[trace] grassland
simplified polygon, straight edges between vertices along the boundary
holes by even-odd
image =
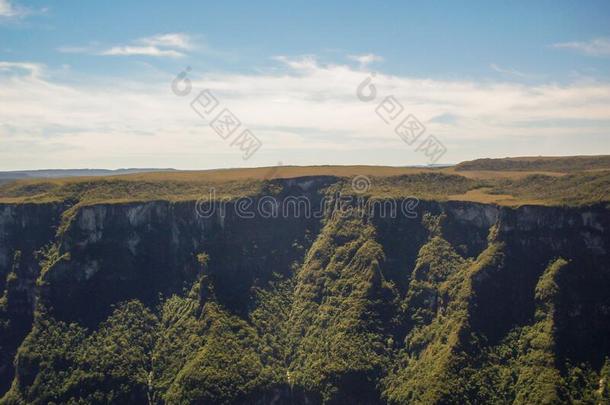
[[[64,201],[73,201],[81,204],[112,203],[155,200],[184,201],[196,200],[208,196],[211,188],[215,189],[217,197],[229,199],[263,194],[269,183],[284,179],[313,176],[335,176],[345,192],[350,193],[351,179],[358,175],[369,177],[371,185],[367,195],[378,197],[402,197],[413,196],[423,199],[470,201],[511,206],[526,205],[583,205],[610,202],[610,160],[607,156],[596,157],[487,159],[461,163],[455,166],[442,168],[430,168],[375,166],[288,166],[198,171],[153,172],[104,177],[79,177],[51,179],[21,180],[0,184],[0,203],[40,203]]]

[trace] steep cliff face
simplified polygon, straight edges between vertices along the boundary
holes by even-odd
[[[125,400],[139,402],[187,401],[195,403],[277,401],[344,403],[365,397],[367,403],[455,403],[499,398],[497,404],[516,401],[528,390],[550,398],[541,381],[528,377],[533,370],[549,370],[560,401],[602,398],[606,358],[610,353],[610,215],[605,207],[564,208],[527,206],[516,209],[464,202],[419,202],[410,215],[329,211],[317,215],[240,214],[239,201],[215,204],[156,202],[90,205],[68,211],[61,205],[7,205],[0,207],[0,285],[4,293],[0,310],[3,331],[0,370],[4,393],[13,379],[13,358],[17,366],[12,388],[3,400],[8,403],[65,402],[80,398],[97,398],[98,403]],[[315,177],[274,183],[274,202],[261,203],[262,195],[250,201],[255,206],[272,206],[294,197],[309,197],[309,213],[321,212],[323,190],[336,179]],[[545,348],[532,344],[549,362],[532,361],[522,346],[529,339],[549,341]],[[542,294],[542,280],[552,279],[553,294]],[[130,335],[121,328],[122,324],[137,325]],[[116,386],[132,387],[129,394],[118,392]],[[63,343],[49,344],[56,335],[64,336]],[[584,376],[576,383],[575,364]],[[98,356],[104,369],[89,360]],[[548,270],[560,258],[563,264]],[[485,381],[496,388],[481,388]],[[100,375],[113,375],[110,383]]]
[[[0,204],[0,289],[3,293],[0,297],[0,390],[6,391],[12,378],[12,363],[16,349],[31,327],[36,296],[35,291],[35,281],[39,273],[39,259],[35,253],[52,241],[62,212],[67,207],[57,204],[32,204],[14,205]]]
[[[70,258],[57,263],[44,274],[41,293],[52,305],[59,319],[93,325],[106,317],[111,304],[135,297],[148,304],[153,304],[158,298],[159,293],[166,295],[178,293],[192,285],[198,273],[197,254],[205,252],[209,255],[208,274],[214,283],[219,301],[236,312],[246,312],[249,303],[246,298],[254,285],[266,283],[273,272],[289,273],[293,262],[301,257],[319,226],[319,221],[296,218],[239,218],[233,203],[217,206],[207,219],[198,215],[195,203],[150,202],[141,204],[90,206],[78,211],[59,243],[60,252],[69,252]],[[75,308],[73,302],[91,302],[86,306]]]
[[[492,341],[499,339],[511,324],[525,324],[534,312],[535,304],[533,291],[544,270],[552,260],[560,257],[570,262],[570,267],[578,270],[570,271],[563,282],[565,294],[585,294],[598,304],[607,303],[607,294],[599,294],[597,286],[608,286],[608,263],[610,243],[607,233],[610,226],[610,216],[604,207],[595,207],[579,210],[564,208],[536,207],[523,207],[516,210],[504,210],[499,218],[498,239],[505,244],[503,270],[490,279],[481,280],[479,285],[480,313],[478,322],[484,330],[486,336]],[[569,280],[577,281],[581,276],[592,282],[589,286],[573,284]],[[594,336],[607,330],[607,326],[589,336]],[[496,325],[488,321],[492,319],[503,320]],[[590,315],[594,317],[595,312],[587,312],[586,316]],[[606,342],[606,349],[610,348]]]

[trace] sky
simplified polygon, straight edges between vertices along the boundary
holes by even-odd
[[[0,0],[0,170],[148,167],[190,169],[287,165],[364,164],[403,166],[425,164],[449,164],[482,157],[595,154],[610,154],[610,1],[433,1],[332,1],[52,1]]]

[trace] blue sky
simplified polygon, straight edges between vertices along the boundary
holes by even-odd
[[[426,128],[425,137],[433,133],[447,150],[437,163],[449,163],[480,157],[610,153],[610,1],[510,1],[376,2],[270,1],[266,2],[56,1],[0,0],[0,145],[0,170],[75,167],[174,167],[183,169],[291,164],[375,164],[404,165],[429,163],[429,157],[404,142],[374,111],[386,96],[392,96]],[[191,99],[206,88],[260,140],[261,147],[247,161],[230,139],[224,139],[190,108]],[[355,96],[358,85],[373,71],[379,98],[365,103]],[[187,97],[172,94],[171,81],[188,66],[193,92]]]

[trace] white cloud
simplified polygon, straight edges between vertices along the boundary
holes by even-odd
[[[152,46],[158,47],[162,47],[183,49],[187,50],[192,48],[192,42],[191,38],[187,35],[183,33],[171,33],[167,34],[161,34],[139,39],[138,42]]]
[[[359,63],[361,68],[363,68],[370,64],[375,62],[379,62],[383,61],[383,57],[370,53],[366,54],[358,55],[348,55],[348,58],[355,61]]]
[[[11,17],[16,15],[16,11],[12,5],[9,1],[10,0],[0,0],[0,16],[9,17]]]
[[[28,72],[31,77],[36,77],[40,75],[42,71],[42,65],[34,63],[28,62],[4,62],[0,61],[0,72],[5,71],[12,71],[19,70],[23,71]]]
[[[164,57],[176,58],[185,56],[185,51],[189,50],[194,48],[192,39],[189,35],[182,33],[166,33],[137,39],[128,44],[115,45],[110,47],[102,47],[97,43],[93,43],[83,46],[72,46],[68,45],[57,48],[58,51],[64,53],[81,53],[105,56],[141,56]]]
[[[587,55],[594,56],[610,56],[610,38],[597,38],[584,42],[575,41],[571,42],[558,43],[551,45],[555,48],[562,49],[567,49],[574,50]]]
[[[154,46],[116,46],[100,52],[99,55],[108,56],[131,56],[136,55],[160,57],[170,57],[175,58],[184,56],[184,54],[180,52],[174,50],[168,49],[162,49],[158,47]]]
[[[292,58],[285,56],[280,55],[271,58],[284,64],[290,68],[296,71],[302,71],[313,70],[318,67],[318,63],[316,57],[312,55],[308,55],[302,56],[298,58]]]
[[[184,51],[192,48],[192,40],[188,35],[181,33],[166,33],[138,39],[132,42],[134,44],[114,46],[108,49],[99,52],[99,55],[112,56],[129,56],[136,55],[160,57],[168,57],[175,58],[185,56]]]
[[[445,81],[377,73],[372,82],[378,91],[376,101],[362,102],[356,96],[356,89],[368,74],[347,65],[322,65],[312,57],[293,59],[283,57],[287,70],[273,73],[247,74],[190,72],[193,90],[189,97],[176,97],[170,90],[171,77],[133,82],[114,80],[112,87],[93,78],[79,84],[65,84],[53,79],[51,72],[41,72],[41,66],[29,63],[0,62],[0,158],[2,168],[53,167],[96,167],[144,166],[194,168],[244,165],[240,154],[211,130],[207,124],[188,105],[201,89],[210,89],[221,103],[221,108],[228,108],[263,141],[263,147],[247,165],[273,165],[279,160],[293,164],[342,162],[347,163],[409,164],[426,162],[424,155],[405,144],[375,113],[375,109],[384,97],[392,95],[404,106],[404,114],[413,114],[448,147],[447,161],[453,162],[477,156],[465,156],[462,150],[497,143],[497,154],[508,153],[504,146],[520,143],[526,151],[522,154],[550,154],[560,145],[574,153],[584,153],[578,147],[587,136],[606,141],[596,153],[609,153],[610,115],[610,82],[527,85],[501,82]],[[556,139],[554,144],[545,148],[540,139]],[[331,161],[323,161],[322,152],[333,154]],[[385,159],[392,154],[398,155],[396,160]]]
[[[491,65],[490,63],[490,68],[495,71],[506,75],[519,77],[521,78],[525,78],[529,76],[528,74],[519,71],[514,69],[508,68],[503,68],[494,63],[492,63]]]
[[[0,0],[0,18],[4,17],[7,18],[16,17],[20,17],[24,16],[28,13],[28,9],[14,4],[9,0]]]

